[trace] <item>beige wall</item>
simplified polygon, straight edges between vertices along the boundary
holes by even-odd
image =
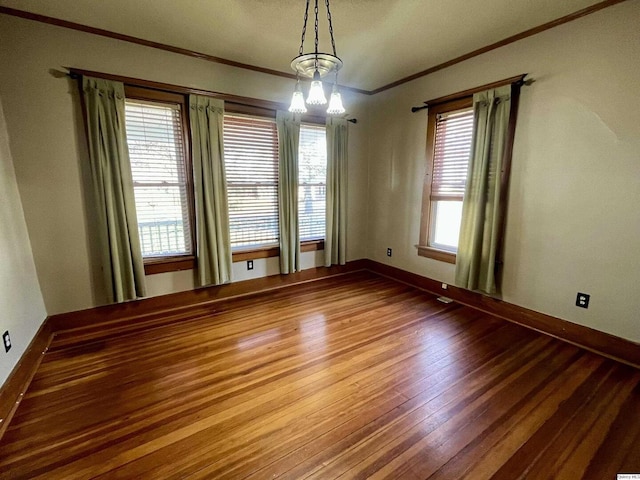
[[[0,334],[9,331],[13,346],[7,354],[0,343],[0,355],[3,359],[0,363],[0,385],[2,385],[19,360],[40,326],[46,317],[46,313],[30,247],[30,243],[15,175],[2,105],[0,100],[0,314]]]
[[[453,265],[418,257],[414,245],[418,242],[423,178],[425,171],[426,111],[412,114],[410,108],[427,100],[526,72],[537,81],[523,90],[515,142],[506,241],[503,298],[508,302],[640,342],[640,87],[640,3],[636,0],[624,3],[491,52],[374,97],[370,130],[369,258],[446,282],[453,282]],[[575,307],[576,292],[591,293],[591,304],[588,310]],[[386,257],[386,247],[393,247],[393,258]]]
[[[66,66],[111,73],[286,103],[294,86],[291,81],[104,38],[7,16],[0,14],[0,95],[6,99],[5,108],[19,188],[32,244],[34,258],[48,314],[80,309],[106,303],[95,247],[97,240],[92,233],[91,194],[85,190],[87,156],[76,84],[65,78],[55,78],[48,70]],[[364,121],[350,129],[349,206],[348,259],[362,258],[365,254],[367,168],[365,150],[365,102],[364,96],[343,92],[350,113]],[[150,294],[155,295],[193,288],[191,271],[148,276]],[[245,263],[234,264],[233,281],[278,273],[277,259],[258,259],[252,272],[247,271]],[[316,253],[304,255],[303,267],[315,266]],[[288,59],[283,59],[283,69],[288,67]]]

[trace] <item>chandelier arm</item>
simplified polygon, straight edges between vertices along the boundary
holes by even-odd
[[[336,48],[334,38],[332,23],[332,19],[329,4],[329,0],[325,0],[325,3],[327,11],[327,16],[329,28],[330,37],[333,51],[333,55],[337,57]]]
[[[304,19],[303,27],[302,32],[301,43],[299,51],[299,55],[302,55],[303,53],[304,42],[306,34],[307,23],[308,17],[309,4],[310,0],[306,0],[306,5]]]

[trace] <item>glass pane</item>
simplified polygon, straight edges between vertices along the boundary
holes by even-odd
[[[225,114],[224,121],[224,155],[228,197],[231,247],[236,250],[257,247],[277,245],[279,239],[278,216],[278,146],[276,126],[274,119],[239,115]]]
[[[438,196],[457,195],[464,196],[473,130],[473,108],[439,114],[435,128],[435,144],[433,154],[433,169],[431,195]]]
[[[191,253],[191,236],[190,231],[185,159],[183,144],[181,109],[179,104],[156,103],[138,100],[127,100],[125,106],[127,139],[130,157],[141,247],[143,257],[183,255]]]
[[[183,212],[183,206],[185,195],[181,186],[150,187],[135,186],[134,190],[135,196],[140,240],[143,256],[167,256],[184,254],[190,250],[190,245],[186,244],[186,240],[189,236],[185,227]]]
[[[233,184],[229,198],[229,217],[232,248],[256,247],[277,244],[278,236],[277,183],[247,183],[243,185]]]
[[[431,245],[435,247],[453,251],[457,250],[461,222],[462,208],[462,201],[438,201],[434,203],[434,213],[435,218],[432,229],[433,235]]]
[[[327,163],[326,140],[326,131],[325,126],[301,125],[299,149],[299,186],[298,191],[299,231],[300,241],[325,239],[326,174]]]

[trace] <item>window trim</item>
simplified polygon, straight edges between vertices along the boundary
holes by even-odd
[[[180,255],[143,257],[145,275],[183,270],[190,268],[195,268],[196,236],[195,222],[196,222],[194,209],[195,205],[192,161],[190,145],[191,141],[189,123],[188,100],[186,95],[182,94],[155,90],[148,88],[124,84],[125,99],[140,100],[158,103],[173,104],[179,104],[181,108],[182,137],[184,156],[185,179],[187,188],[187,206],[190,226],[191,252]]]
[[[234,263],[250,260],[265,258],[278,257],[280,254],[280,250],[279,246],[266,246],[244,250],[239,250],[232,253],[232,258]],[[325,240],[309,240],[300,243],[300,252],[309,252],[313,251],[324,250],[325,244]]]
[[[423,185],[419,244],[417,245],[418,255],[440,261],[455,264],[456,260],[456,254],[450,251],[439,249],[429,245],[430,232],[432,228],[432,213],[431,190],[434,162],[436,125],[437,115],[451,111],[472,107],[473,105],[473,95],[469,95],[462,97],[458,97],[447,101],[441,102],[428,108],[428,114],[426,144],[426,151],[427,165]]]
[[[183,256],[161,257],[150,257],[144,261],[144,265],[145,275],[150,275],[175,271],[196,269],[196,259],[194,255],[181,255]]]

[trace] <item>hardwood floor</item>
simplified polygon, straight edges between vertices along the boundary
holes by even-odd
[[[337,478],[440,479],[614,479],[617,472],[640,472],[640,371],[463,306],[440,303],[431,295],[371,273],[360,272],[215,304],[210,309],[195,308],[192,317],[181,322],[96,340],[54,341],[0,444],[0,478],[99,479],[242,478],[326,479]]]

